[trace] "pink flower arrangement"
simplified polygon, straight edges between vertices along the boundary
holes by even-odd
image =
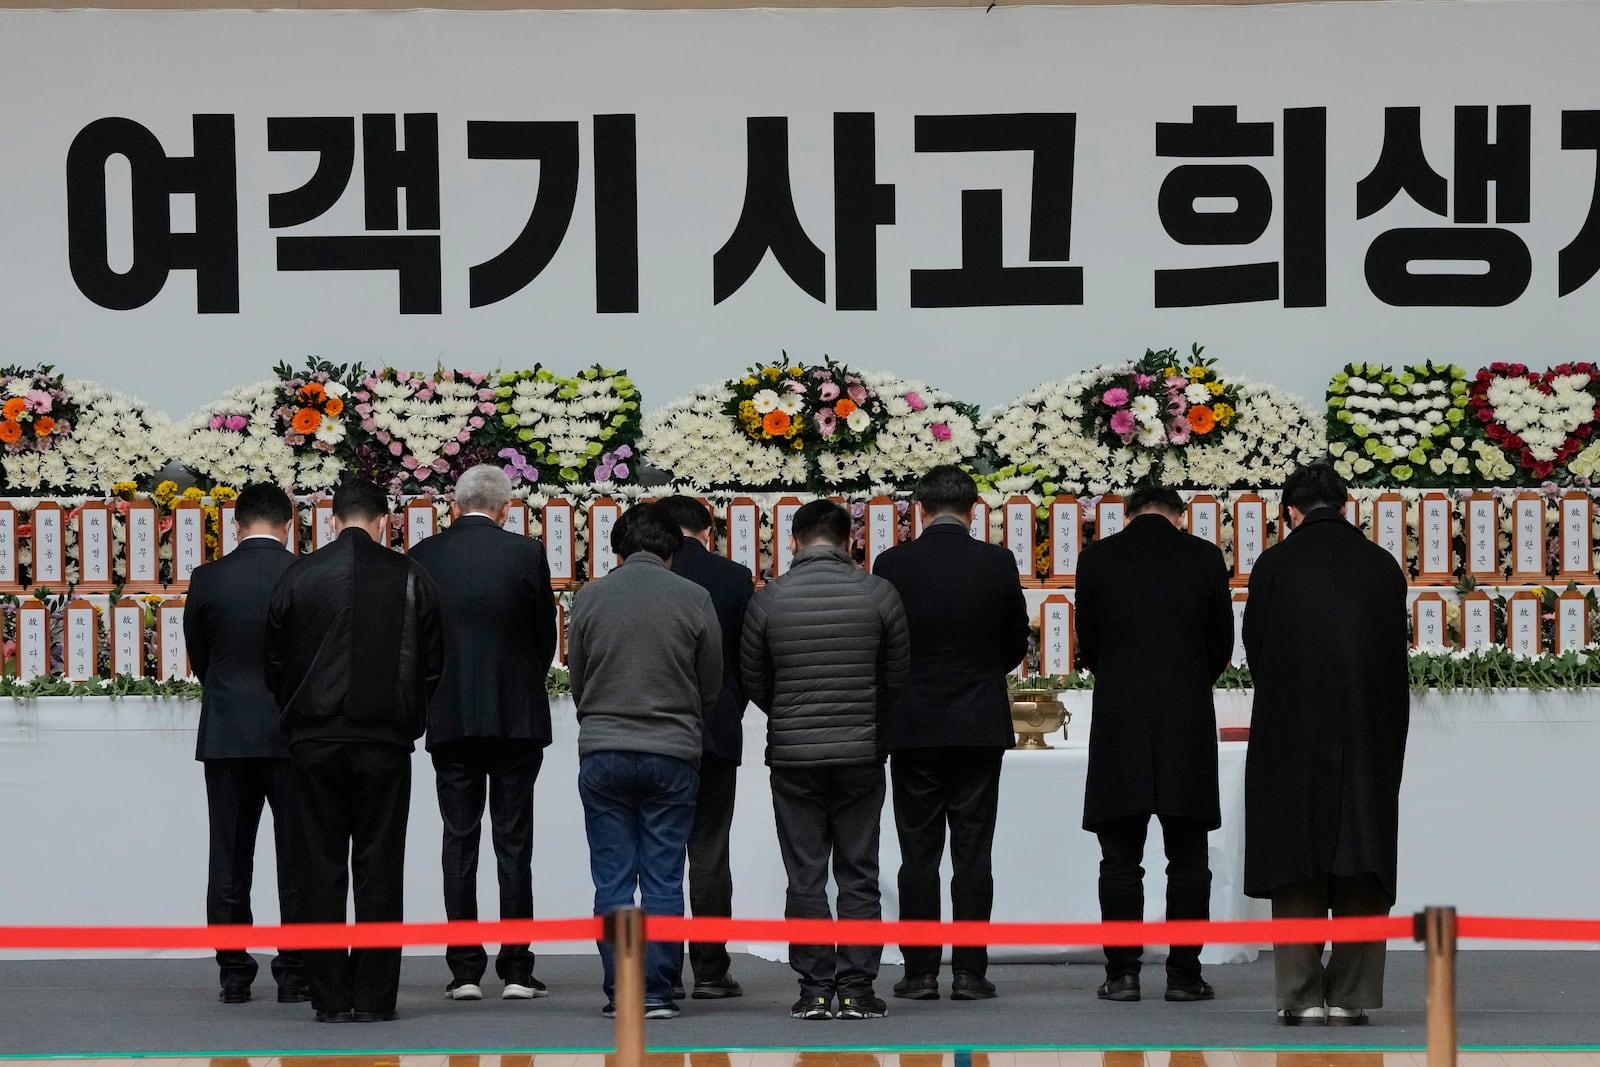
[[[1172,420],[1168,427],[1168,433],[1169,441],[1174,445],[1180,446],[1188,443],[1191,433],[1191,429],[1186,418],[1181,416]]]
[[[930,424],[930,432],[935,439],[941,441],[946,441],[950,440],[952,436],[952,432],[947,423],[941,423]]]
[[[814,424],[821,437],[830,439],[837,430],[837,418],[831,410],[818,410],[814,416]]]
[[[1125,410],[1120,410],[1111,416],[1109,425],[1112,432],[1125,437],[1130,436],[1135,429],[1136,421],[1132,412]]]
[[[242,432],[248,425],[249,421],[247,416],[236,414],[228,415],[218,414],[209,421],[209,428],[215,430],[223,430],[231,432]]]
[[[1101,397],[1102,404],[1110,408],[1123,408],[1129,403],[1129,395],[1127,390],[1122,388],[1113,388],[1107,390]],[[1132,420],[1131,414],[1128,420]]]
[[[922,397],[917,393],[913,391],[904,394],[904,398],[911,410],[916,411],[921,411],[925,409],[926,404]]]
[[[818,388],[818,399],[824,402],[830,403],[838,399],[840,395],[840,389],[838,385],[831,381],[823,381]]]

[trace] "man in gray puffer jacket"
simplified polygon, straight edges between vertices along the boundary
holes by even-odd
[[[799,507],[793,519],[794,562],[789,573],[758,591],[748,607],[742,638],[742,673],[749,697],[769,715],[767,755],[779,842],[788,877],[786,918],[830,918],[826,889],[831,855],[840,918],[880,919],[879,843],[887,733],[883,717],[909,673],[909,635],[902,602],[890,583],[859,570],[849,557],[850,517],[844,509],[824,499]],[[838,1018],[882,1018],[887,1007],[873,992],[882,946],[790,945],[790,965],[799,975],[801,996],[790,1013],[798,1019],[833,1018],[833,999],[838,997]]]

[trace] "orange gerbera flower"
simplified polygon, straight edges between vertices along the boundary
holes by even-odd
[[[328,396],[323,406],[324,413],[329,416],[337,416],[343,411],[343,402],[339,397],[333,396]]]
[[[291,427],[295,433],[306,435],[313,433],[318,429],[321,421],[321,415],[313,408],[305,407],[297,410],[293,417]]]
[[[21,424],[10,418],[0,421],[0,442],[9,444],[18,440],[22,434]]]
[[[1204,435],[1210,432],[1216,426],[1216,420],[1213,412],[1208,406],[1198,405],[1190,409],[1187,416],[1192,431],[1198,435]]]
[[[839,399],[834,406],[834,410],[836,415],[841,418],[847,418],[856,410],[858,405],[848,397],[844,397]]]
[[[45,415],[40,415],[33,422],[33,426],[36,437],[41,438],[49,436],[55,428],[55,421],[51,416]]]
[[[769,434],[776,436],[785,433],[791,425],[791,417],[786,413],[780,410],[775,409],[765,414],[762,421],[763,430]]]
[[[314,403],[322,399],[325,395],[325,389],[320,383],[310,382],[301,387],[299,394],[302,401],[308,403]]]
[[[4,419],[15,421],[26,409],[26,399],[22,397],[13,397],[6,400],[0,412]]]

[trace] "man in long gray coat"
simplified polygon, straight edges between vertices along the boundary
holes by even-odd
[[[1347,488],[1330,466],[1320,463],[1299,469],[1286,481],[1283,497],[1294,533],[1262,554],[1252,573],[1242,632],[1255,691],[1246,773],[1246,894],[1271,899],[1274,918],[1386,914],[1395,902],[1399,794],[1409,714],[1405,577],[1393,558],[1342,517]],[[1285,1025],[1365,1023],[1367,1009],[1381,1007],[1385,945],[1380,943],[1336,944],[1324,969],[1321,945],[1276,945],[1274,961],[1278,1016]]]
[[[831,915],[826,892],[831,854],[840,918],[879,919],[879,827],[885,794],[886,710],[909,675],[909,638],[904,606],[892,585],[857,568],[848,555],[850,517],[843,509],[825,499],[799,507],[793,519],[794,560],[790,572],[757,592],[748,607],[742,638],[742,670],[747,694],[769,716],[767,757],[780,847],[788,877],[786,918],[827,918]],[[881,1018],[888,1009],[873,992],[882,946],[790,945],[790,965],[798,973],[801,995],[790,1014],[801,1019],[831,1019],[836,996],[839,1019]]]

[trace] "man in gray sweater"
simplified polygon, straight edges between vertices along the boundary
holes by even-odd
[[[888,582],[860,571],[849,557],[850,517],[843,509],[824,499],[801,506],[793,518],[794,562],[788,574],[758,591],[749,605],[742,637],[742,671],[748,695],[768,716],[768,762],[779,841],[788,877],[786,918],[828,918],[831,914],[826,890],[831,856],[840,918],[879,919],[879,830],[885,792],[886,710],[909,674],[909,642],[906,616],[899,596]],[[800,996],[790,1015],[803,1019],[831,1019],[836,996],[839,1019],[884,1017],[887,1005],[873,993],[882,946],[790,945],[790,966],[799,974]]]
[[[584,809],[597,916],[639,902],[650,915],[682,915],[686,844],[696,809],[703,716],[713,708],[722,686],[722,636],[711,598],[703,588],[671,572],[666,564],[682,540],[676,525],[653,504],[632,508],[619,548],[626,561],[605,578],[586,584],[574,600],[568,642],[568,664],[579,723],[579,790]],[[646,1018],[675,1018],[671,983],[681,968],[682,944],[652,941],[646,953]],[[614,1015],[614,961],[608,945],[601,943],[607,1018]]]

